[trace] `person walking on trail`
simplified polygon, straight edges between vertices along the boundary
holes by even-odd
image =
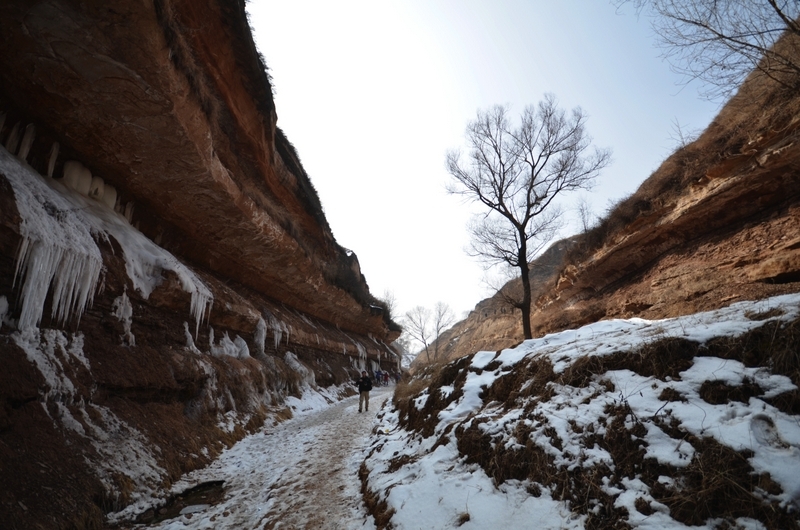
[[[356,383],[358,385],[359,395],[359,408],[358,412],[361,413],[363,407],[367,412],[369,409],[369,393],[372,388],[372,381],[368,376],[366,371],[362,371],[362,377],[357,380]]]

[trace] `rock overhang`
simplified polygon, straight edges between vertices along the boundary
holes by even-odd
[[[49,0],[32,3],[12,0],[1,6],[3,37],[0,41],[0,98],[11,119],[35,122],[40,133],[29,163],[44,174],[49,144],[57,140],[62,148],[53,174],[60,177],[65,159],[79,160],[117,190],[119,204],[135,203],[133,222],[148,236],[196,266],[343,329],[391,341],[393,324],[370,308],[374,301],[354,257],[336,243],[315,191],[290,143],[279,130],[267,73],[254,45],[242,2],[123,1],[114,3]]]

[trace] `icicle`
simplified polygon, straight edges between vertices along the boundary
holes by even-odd
[[[229,356],[239,358],[244,358],[249,357],[249,351],[245,342],[237,334],[237,339],[235,342],[230,339],[227,332],[224,332],[223,336],[220,340],[218,345],[214,344],[214,337],[213,328],[211,328],[209,338],[210,350],[211,354],[217,357]]]
[[[0,327],[1,329],[5,321],[9,306],[8,307],[8,302],[5,296],[0,296]]]
[[[90,170],[84,166],[81,166],[82,169],[79,174],[78,177],[77,187],[74,189],[82,195],[88,196],[92,181],[92,175]]]
[[[366,350],[362,344],[358,342],[354,342],[359,355],[359,359],[367,360],[367,354]]]
[[[184,289],[191,292],[191,299],[190,310],[195,319],[196,327],[195,336],[199,335],[199,328],[202,322],[209,318],[213,300],[213,296],[206,286],[199,282],[195,283],[190,283],[181,278]]]
[[[177,275],[185,292],[191,295],[190,310],[195,319],[197,336],[201,323],[208,318],[213,302],[213,293],[192,271],[171,254],[153,243],[118,215],[99,204],[47,181],[0,147],[0,171],[11,183],[21,219],[20,226],[21,243],[19,247],[13,284],[20,280],[21,316],[18,323],[19,329],[34,328],[40,323],[48,291],[52,289],[52,316],[61,323],[73,316],[79,317],[92,302],[102,269],[102,256],[94,238],[113,238],[122,246],[127,274],[136,289],[145,300],[163,280],[162,271],[172,271]],[[82,188],[85,181],[91,184],[91,174],[80,162],[68,161],[64,165],[64,176],[61,183],[70,188]],[[103,203],[110,187],[104,184]],[[129,214],[133,206],[129,203]]]
[[[250,354],[248,346],[245,340],[238,335],[237,336],[233,343],[236,349],[236,356],[240,359],[245,359],[250,357]]]
[[[19,140],[19,123],[16,123],[9,134],[5,144],[6,150],[12,153],[16,152]]]
[[[53,290],[52,307],[52,317],[61,323],[65,322],[71,313],[79,316],[93,301],[94,291],[103,265],[97,247],[97,256],[88,255],[24,236],[17,258],[17,268],[14,279],[15,285],[18,276],[24,276],[24,282],[20,290],[22,305],[18,328],[22,330],[37,327],[40,322],[47,293],[51,285]]]
[[[261,355],[265,355],[265,344],[267,332],[266,324],[263,318],[259,318],[256,328],[254,336],[254,340],[256,347],[257,353]]]
[[[78,315],[78,323],[85,307],[93,305],[94,288],[97,284],[102,266],[102,260],[86,260],[84,256],[76,254],[67,249],[62,258],[59,268],[59,273],[54,278],[52,285],[53,296],[52,305],[52,316],[60,323],[65,323],[71,314]]]
[[[93,176],[91,180],[88,196],[89,197],[102,202],[104,194],[104,182],[102,178],[97,176]]]
[[[59,142],[54,142],[51,147],[50,151],[48,155],[47,177],[52,178],[54,171],[60,147]]]
[[[184,324],[184,332],[186,343],[186,347],[191,351],[197,354],[201,353],[197,348],[195,344],[189,329],[188,323],[184,321],[183,326]]]
[[[21,310],[18,328],[23,330],[37,327],[41,319],[48,291],[52,286],[52,313],[54,318],[64,323],[70,314],[80,315],[87,306],[91,304],[102,267],[102,257],[84,220],[75,212],[72,204],[47,186],[40,176],[22,165],[4,150],[0,150],[0,170],[11,183],[21,218],[20,231],[22,238],[18,251],[13,286],[20,278],[22,282],[20,289]]]
[[[282,324],[276,320],[271,321],[272,328],[274,335],[274,345],[277,352],[283,333],[283,328]]]
[[[113,186],[105,182],[104,188],[104,192],[102,202],[111,209],[115,210],[116,203],[117,197],[117,192],[114,186]]]
[[[22,302],[22,307],[18,327],[21,330],[37,327],[41,319],[46,296],[51,282],[56,273],[64,252],[63,248],[44,244],[40,241],[33,240],[24,235],[18,251],[16,268],[13,283],[14,287],[18,277],[25,277],[20,292],[20,298]]]
[[[129,224],[132,222],[133,213],[134,209],[134,203],[130,200],[126,205],[124,211],[124,216],[127,220]]]
[[[31,122],[26,128],[20,144],[18,155],[19,160],[26,161],[35,138],[35,126]]]
[[[114,311],[113,313],[123,325],[124,333],[121,337],[125,346],[135,346],[135,337],[131,330],[133,312],[133,308],[127,295],[127,289],[125,289],[122,295],[115,300],[112,307]]]
[[[75,161],[68,161],[64,163],[63,174],[63,184],[68,187],[80,193],[85,196],[88,195],[92,182],[92,176],[90,170],[84,166],[81,162]]]

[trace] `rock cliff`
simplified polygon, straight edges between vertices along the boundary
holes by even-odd
[[[242,1],[9,1],[0,5],[0,279],[0,528],[98,528],[106,515],[166,487],[184,472],[207,464],[223,448],[263,425],[266,419],[291,413],[292,398],[313,391],[333,399],[348,391],[346,384],[360,368],[397,368],[397,360],[389,345],[400,330],[369,290],[355,254],[337,244],[316,193],[293,147],[278,128],[268,74],[253,42]]]

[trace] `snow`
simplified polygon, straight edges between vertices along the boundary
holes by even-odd
[[[110,516],[111,522],[124,520],[142,512],[149,507],[161,505],[169,494],[177,494],[203,483],[224,480],[225,496],[221,503],[214,505],[194,505],[184,508],[180,516],[149,526],[166,530],[188,530],[258,528],[314,528],[375,530],[375,526],[360,499],[360,485],[357,475],[367,440],[376,416],[356,412],[358,401],[357,396],[334,402],[333,389],[329,389],[327,398],[320,392],[307,392],[296,403],[294,419],[266,426],[263,430],[245,438],[224,452],[209,466],[186,475],[159,499],[140,502]],[[379,406],[389,395],[391,388],[377,388],[371,394],[371,401]]]
[[[613,459],[603,448],[587,446],[580,434],[588,429],[601,435],[607,428],[607,407],[623,404],[630,408],[629,423],[639,421],[645,428],[646,457],[676,468],[688,466],[696,452],[690,443],[672,438],[660,428],[657,418],[671,419],[684,430],[699,437],[709,437],[737,451],[753,451],[748,461],[757,474],[766,472],[783,489],[779,495],[763,494],[765,500],[772,500],[797,511],[800,507],[800,422],[763,401],[796,388],[787,377],[770,373],[767,369],[746,367],[739,361],[697,356],[677,381],[642,376],[630,370],[612,370],[599,375],[583,387],[549,383],[553,398],[528,402],[530,410],[514,409],[507,411],[482,399],[482,391],[519,363],[545,358],[551,361],[557,374],[565,372],[577,359],[635,349],[661,338],[679,337],[702,343],[719,336],[736,336],[773,320],[785,322],[796,318],[800,312],[800,295],[791,294],[757,302],[742,302],[716,311],[657,321],[637,319],[605,321],[531,340],[501,352],[477,352],[471,360],[461,396],[438,413],[434,435],[428,438],[400,427],[397,410],[390,408],[382,413],[379,432],[388,434],[373,438],[365,464],[369,470],[368,487],[395,511],[391,521],[396,529],[439,528],[583,528],[583,518],[571,512],[567,503],[553,500],[550,489],[538,483],[539,497],[526,493],[530,483],[511,480],[497,486],[477,464],[468,464],[458,449],[454,427],[467,428],[474,423],[496,443],[512,449],[527,442],[514,434],[519,424],[531,427],[529,439],[555,458],[555,466],[569,470],[576,467],[613,466]],[[655,500],[643,480],[626,477],[612,485],[606,476],[604,490],[614,498],[615,506],[628,509],[627,523],[638,529],[689,528],[670,517],[669,508]],[[764,392],[745,403],[710,404],[699,397],[700,386],[707,381],[719,381],[735,387],[747,380],[757,384]],[[760,521],[742,518],[730,522],[742,529],[765,528]],[[666,387],[679,392],[686,401],[662,401],[659,397]],[[427,389],[412,401],[416,409],[422,411],[430,393]],[[648,503],[654,512],[643,516],[634,505],[638,498]],[[453,395],[453,387],[447,384],[435,390],[443,396]],[[691,528],[713,529],[721,522],[710,518],[705,524]],[[390,470],[390,463],[403,456],[405,463],[396,470]],[[681,487],[666,475],[660,480],[671,488]],[[497,369],[485,370],[495,360]]]
[[[567,508],[546,494],[537,498],[528,494],[522,484],[511,481],[496,489],[492,481],[477,465],[464,463],[453,441],[432,450],[435,439],[410,438],[398,427],[396,411],[383,414],[378,429],[383,435],[373,442],[381,457],[374,454],[367,461],[375,478],[369,485],[375,491],[389,491],[387,502],[396,511],[391,522],[399,529],[434,529],[455,527],[459,517],[469,513],[470,520],[463,524],[462,528],[490,528],[494,527],[552,529],[582,528],[581,518],[572,516]],[[417,459],[403,465],[395,472],[388,472],[391,459],[406,456]]]

